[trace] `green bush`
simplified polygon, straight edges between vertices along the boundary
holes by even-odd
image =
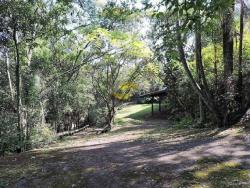
[[[186,116],[188,117],[184,117],[179,121],[177,122],[176,127],[179,128],[185,128],[190,127],[194,124],[194,120],[190,117]]]
[[[4,114],[6,113],[0,113],[0,155],[4,155],[4,153],[9,152],[14,152],[16,147],[17,139],[16,122],[16,118],[14,113]]]
[[[56,140],[56,135],[54,131],[50,128],[48,124],[44,124],[44,125],[37,126],[33,128],[32,128],[30,141],[33,148],[36,147],[40,147],[48,144]]]
[[[0,179],[0,188],[5,188],[7,185],[7,183],[3,180]]]

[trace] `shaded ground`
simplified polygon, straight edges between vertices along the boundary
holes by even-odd
[[[138,187],[210,187],[214,188],[221,187],[250,187],[250,136],[243,129],[237,128],[225,130],[195,129],[180,128],[165,120],[153,119],[149,118],[150,111],[148,105],[127,106],[118,113],[116,121],[117,125],[110,133],[100,136],[84,133],[79,133],[73,136],[66,138],[63,142],[52,145],[48,148],[28,152],[3,158],[0,159],[0,187],[21,187],[26,188],[33,187],[52,188],[81,187],[99,188]],[[147,120],[143,121],[143,117]]]

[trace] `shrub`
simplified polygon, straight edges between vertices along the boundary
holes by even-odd
[[[48,144],[56,140],[56,135],[54,131],[49,127],[49,124],[45,124],[43,125],[37,126],[33,128],[32,128],[30,141],[33,148],[36,147],[40,147]]]
[[[4,114],[6,113],[0,113],[0,155],[4,155],[5,152],[14,152],[17,141],[16,122],[16,118],[14,113]]]
[[[177,123],[176,127],[181,128],[191,127],[194,123],[194,120],[192,118],[187,116],[188,117],[184,117]]]

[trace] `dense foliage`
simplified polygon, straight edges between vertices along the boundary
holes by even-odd
[[[187,112],[193,118],[200,118],[199,122],[203,127],[205,122],[210,122],[216,125],[227,127],[232,125],[238,121],[249,107],[249,76],[248,41],[249,32],[247,28],[248,20],[248,8],[244,1],[206,1],[202,0],[192,1],[170,1],[162,1],[156,6],[149,2],[146,4],[150,12],[152,12],[154,25],[154,32],[152,36],[154,43],[155,54],[159,61],[164,63],[165,82],[169,87],[169,103],[178,110]]]
[[[81,128],[87,124],[111,128],[111,124],[119,101],[127,100],[135,86],[134,82],[139,70],[143,68],[150,58],[152,54],[146,44],[141,40],[139,35],[129,30],[130,26],[123,28],[119,27],[126,20],[133,22],[133,10],[127,6],[123,5],[109,4],[104,7],[99,7],[90,1],[39,1],[1,1],[0,10],[1,64],[1,101],[0,105],[1,119],[0,135],[1,151],[21,151],[53,141],[57,133]],[[119,14],[114,13],[119,10],[126,13],[121,20]]]
[[[53,1],[48,0],[26,1],[5,0],[0,2],[0,134],[0,151],[19,152],[51,142],[56,138],[57,133],[78,129],[88,125],[102,127],[106,130],[110,130],[116,113],[116,108],[124,101],[130,101],[131,96],[136,96],[146,92],[160,89],[166,85],[168,89],[168,96],[165,102],[169,113],[176,116],[191,118],[203,126],[207,123],[211,126],[230,126],[240,120],[250,105],[250,69],[249,60],[250,54],[248,10],[248,6],[243,0],[239,1],[172,0],[152,1],[108,1],[102,4],[89,0],[71,1],[67,0]]]

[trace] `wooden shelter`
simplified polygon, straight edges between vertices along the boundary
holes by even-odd
[[[151,104],[152,108],[151,106],[152,117],[154,114],[154,101],[155,97],[158,97],[159,98],[158,103],[159,101],[159,111],[160,113],[162,109],[161,107],[161,103],[163,99],[163,98],[167,96],[167,88],[164,88],[164,89],[156,91],[151,92],[138,96],[138,98],[143,98],[150,97],[151,99]]]

